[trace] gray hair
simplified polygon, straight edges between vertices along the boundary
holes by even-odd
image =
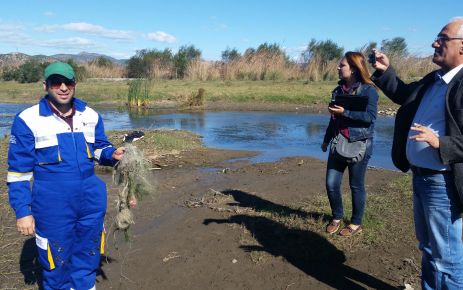
[[[458,22],[459,22],[459,29],[457,31],[456,37],[463,37],[463,16],[456,16],[458,17],[453,17],[450,21],[449,23]]]

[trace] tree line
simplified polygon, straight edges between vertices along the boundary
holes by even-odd
[[[221,61],[207,62],[202,61],[202,52],[193,45],[181,46],[175,54],[169,49],[160,50],[156,49],[142,49],[129,59],[125,68],[115,64],[105,57],[99,57],[90,62],[80,65],[72,60],[66,61],[75,69],[78,82],[90,77],[120,77],[154,79],[175,79],[208,80],[218,79],[227,80],[267,80],[290,79],[328,80],[337,79],[336,67],[337,63],[344,53],[344,48],[330,40],[320,41],[312,39],[300,55],[299,59],[291,59],[280,45],[273,43],[264,43],[255,48],[249,48],[241,53],[235,48],[227,48],[221,52]],[[4,70],[1,76],[3,80],[15,80],[22,83],[40,81],[43,77],[43,69],[49,63],[42,63],[35,60],[29,60],[17,68]],[[403,59],[410,57],[405,39],[401,37],[382,40],[380,48],[376,42],[370,42],[357,50],[367,55],[374,47],[383,51],[391,57]],[[418,68],[412,75],[421,73],[422,68]],[[419,58],[411,56],[415,61]]]

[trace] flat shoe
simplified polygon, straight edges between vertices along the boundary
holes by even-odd
[[[344,227],[339,233],[340,236],[349,237],[361,232],[362,231],[362,227],[361,225],[357,227],[358,228],[354,230],[349,224],[348,226]]]
[[[332,220],[326,227],[326,232],[329,234],[333,234],[337,232],[340,226],[341,221],[336,221]]]

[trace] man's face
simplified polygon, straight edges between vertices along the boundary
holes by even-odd
[[[61,105],[65,105],[71,103],[72,99],[75,94],[75,88],[76,84],[74,80],[69,80],[63,76],[57,75],[51,75],[44,83],[44,90],[47,92],[50,99],[53,103]]]
[[[433,49],[434,47],[434,52],[432,61],[436,64],[440,66],[446,73],[463,62],[463,40],[461,35],[457,35],[461,22],[452,22],[448,24],[441,30],[436,39],[432,44]]]

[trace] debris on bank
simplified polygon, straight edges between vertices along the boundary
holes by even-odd
[[[384,110],[378,110],[378,114],[381,115],[391,116],[395,116],[397,112],[397,110],[392,108],[388,108]]]

